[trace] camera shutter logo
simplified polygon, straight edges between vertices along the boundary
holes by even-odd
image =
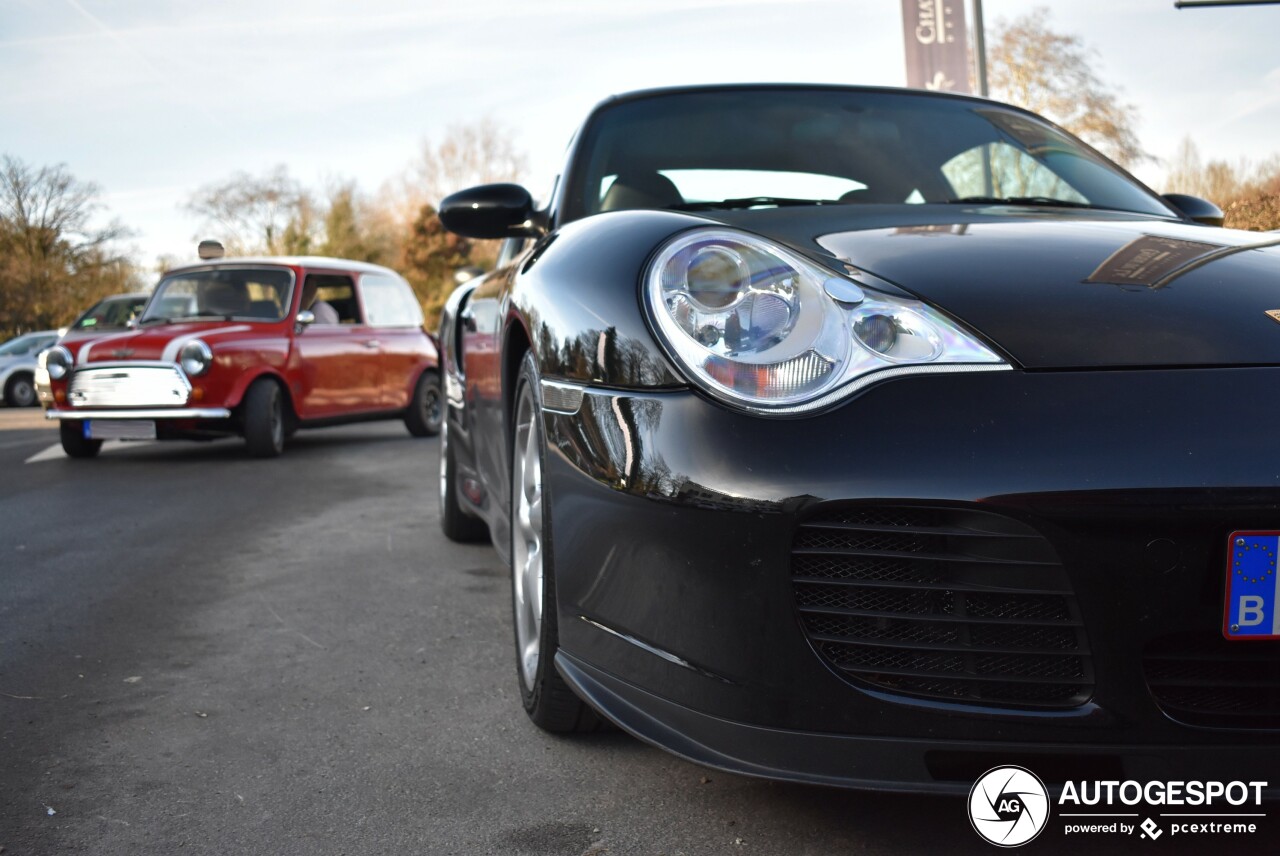
[[[1004,847],[1016,847],[1033,840],[1047,825],[1050,801],[1046,787],[1036,775],[1025,768],[1014,766],[1004,766],[991,769],[978,779],[971,790],[968,805],[969,818],[976,832],[989,843]]]

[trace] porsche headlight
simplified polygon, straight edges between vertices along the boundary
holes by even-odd
[[[894,374],[929,371],[1008,368],[1001,358],[970,334],[926,304],[865,289],[781,247],[747,233],[711,228],[682,233],[660,249],[647,272],[644,285],[647,307],[662,343],[692,381],[720,400],[762,414],[795,414],[824,407],[890,372]]]
[[[213,361],[212,353],[208,345],[201,340],[195,339],[184,344],[179,353],[179,361],[184,372],[190,377],[198,376],[207,372]]]
[[[69,374],[74,365],[74,358],[69,350],[65,346],[57,345],[40,353],[37,358],[38,365],[46,370],[51,380],[60,380]]]

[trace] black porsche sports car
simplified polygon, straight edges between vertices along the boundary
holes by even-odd
[[[983,99],[899,90],[816,86],[719,86],[646,91],[606,100],[588,116],[544,205],[516,185],[488,185],[449,196],[439,210],[448,229],[473,238],[506,238],[496,271],[457,288],[440,330],[448,403],[440,472],[442,527],[455,540],[490,536],[511,567],[519,683],[529,717],[550,731],[587,730],[603,719],[689,760],[741,773],[840,786],[964,792],[990,766],[1015,762],[1046,779],[1273,779],[1280,752],[1280,623],[1275,566],[1280,519],[1280,461],[1273,450],[1280,414],[1280,237],[1221,229],[1222,213],[1203,199],[1157,195],[1087,145],[1034,114]]]

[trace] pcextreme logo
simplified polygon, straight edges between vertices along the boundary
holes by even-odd
[[[975,831],[988,842],[1003,847],[1018,847],[1036,838],[1047,824],[1049,817],[1049,796],[1044,784],[1035,774],[1024,768],[1015,766],[1003,766],[991,769],[976,781],[970,793],[968,807],[969,817]]]
[[[1066,781],[1056,797],[1064,835],[1120,835],[1155,842],[1168,832],[1170,839],[1190,835],[1248,835],[1256,833],[1266,814],[1261,810],[1267,781],[1148,781]],[[980,776],[971,789],[968,802],[968,816],[975,831],[987,842],[1005,848],[1018,847],[1037,838],[1049,823],[1052,800],[1041,778],[1026,768],[1010,765],[993,768]]]

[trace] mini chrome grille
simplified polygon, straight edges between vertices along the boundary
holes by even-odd
[[[68,400],[73,407],[181,407],[187,403],[191,387],[186,378],[176,365],[162,363],[145,365],[130,364],[96,365],[79,369],[73,373],[68,392]]]
[[[905,695],[980,704],[1062,708],[1079,705],[1093,695],[1093,670],[1087,639],[1067,577],[1051,545],[1027,525],[1001,515],[966,508],[878,507],[822,508],[799,525],[792,548],[792,582],[803,629],[820,657],[853,683]]]

